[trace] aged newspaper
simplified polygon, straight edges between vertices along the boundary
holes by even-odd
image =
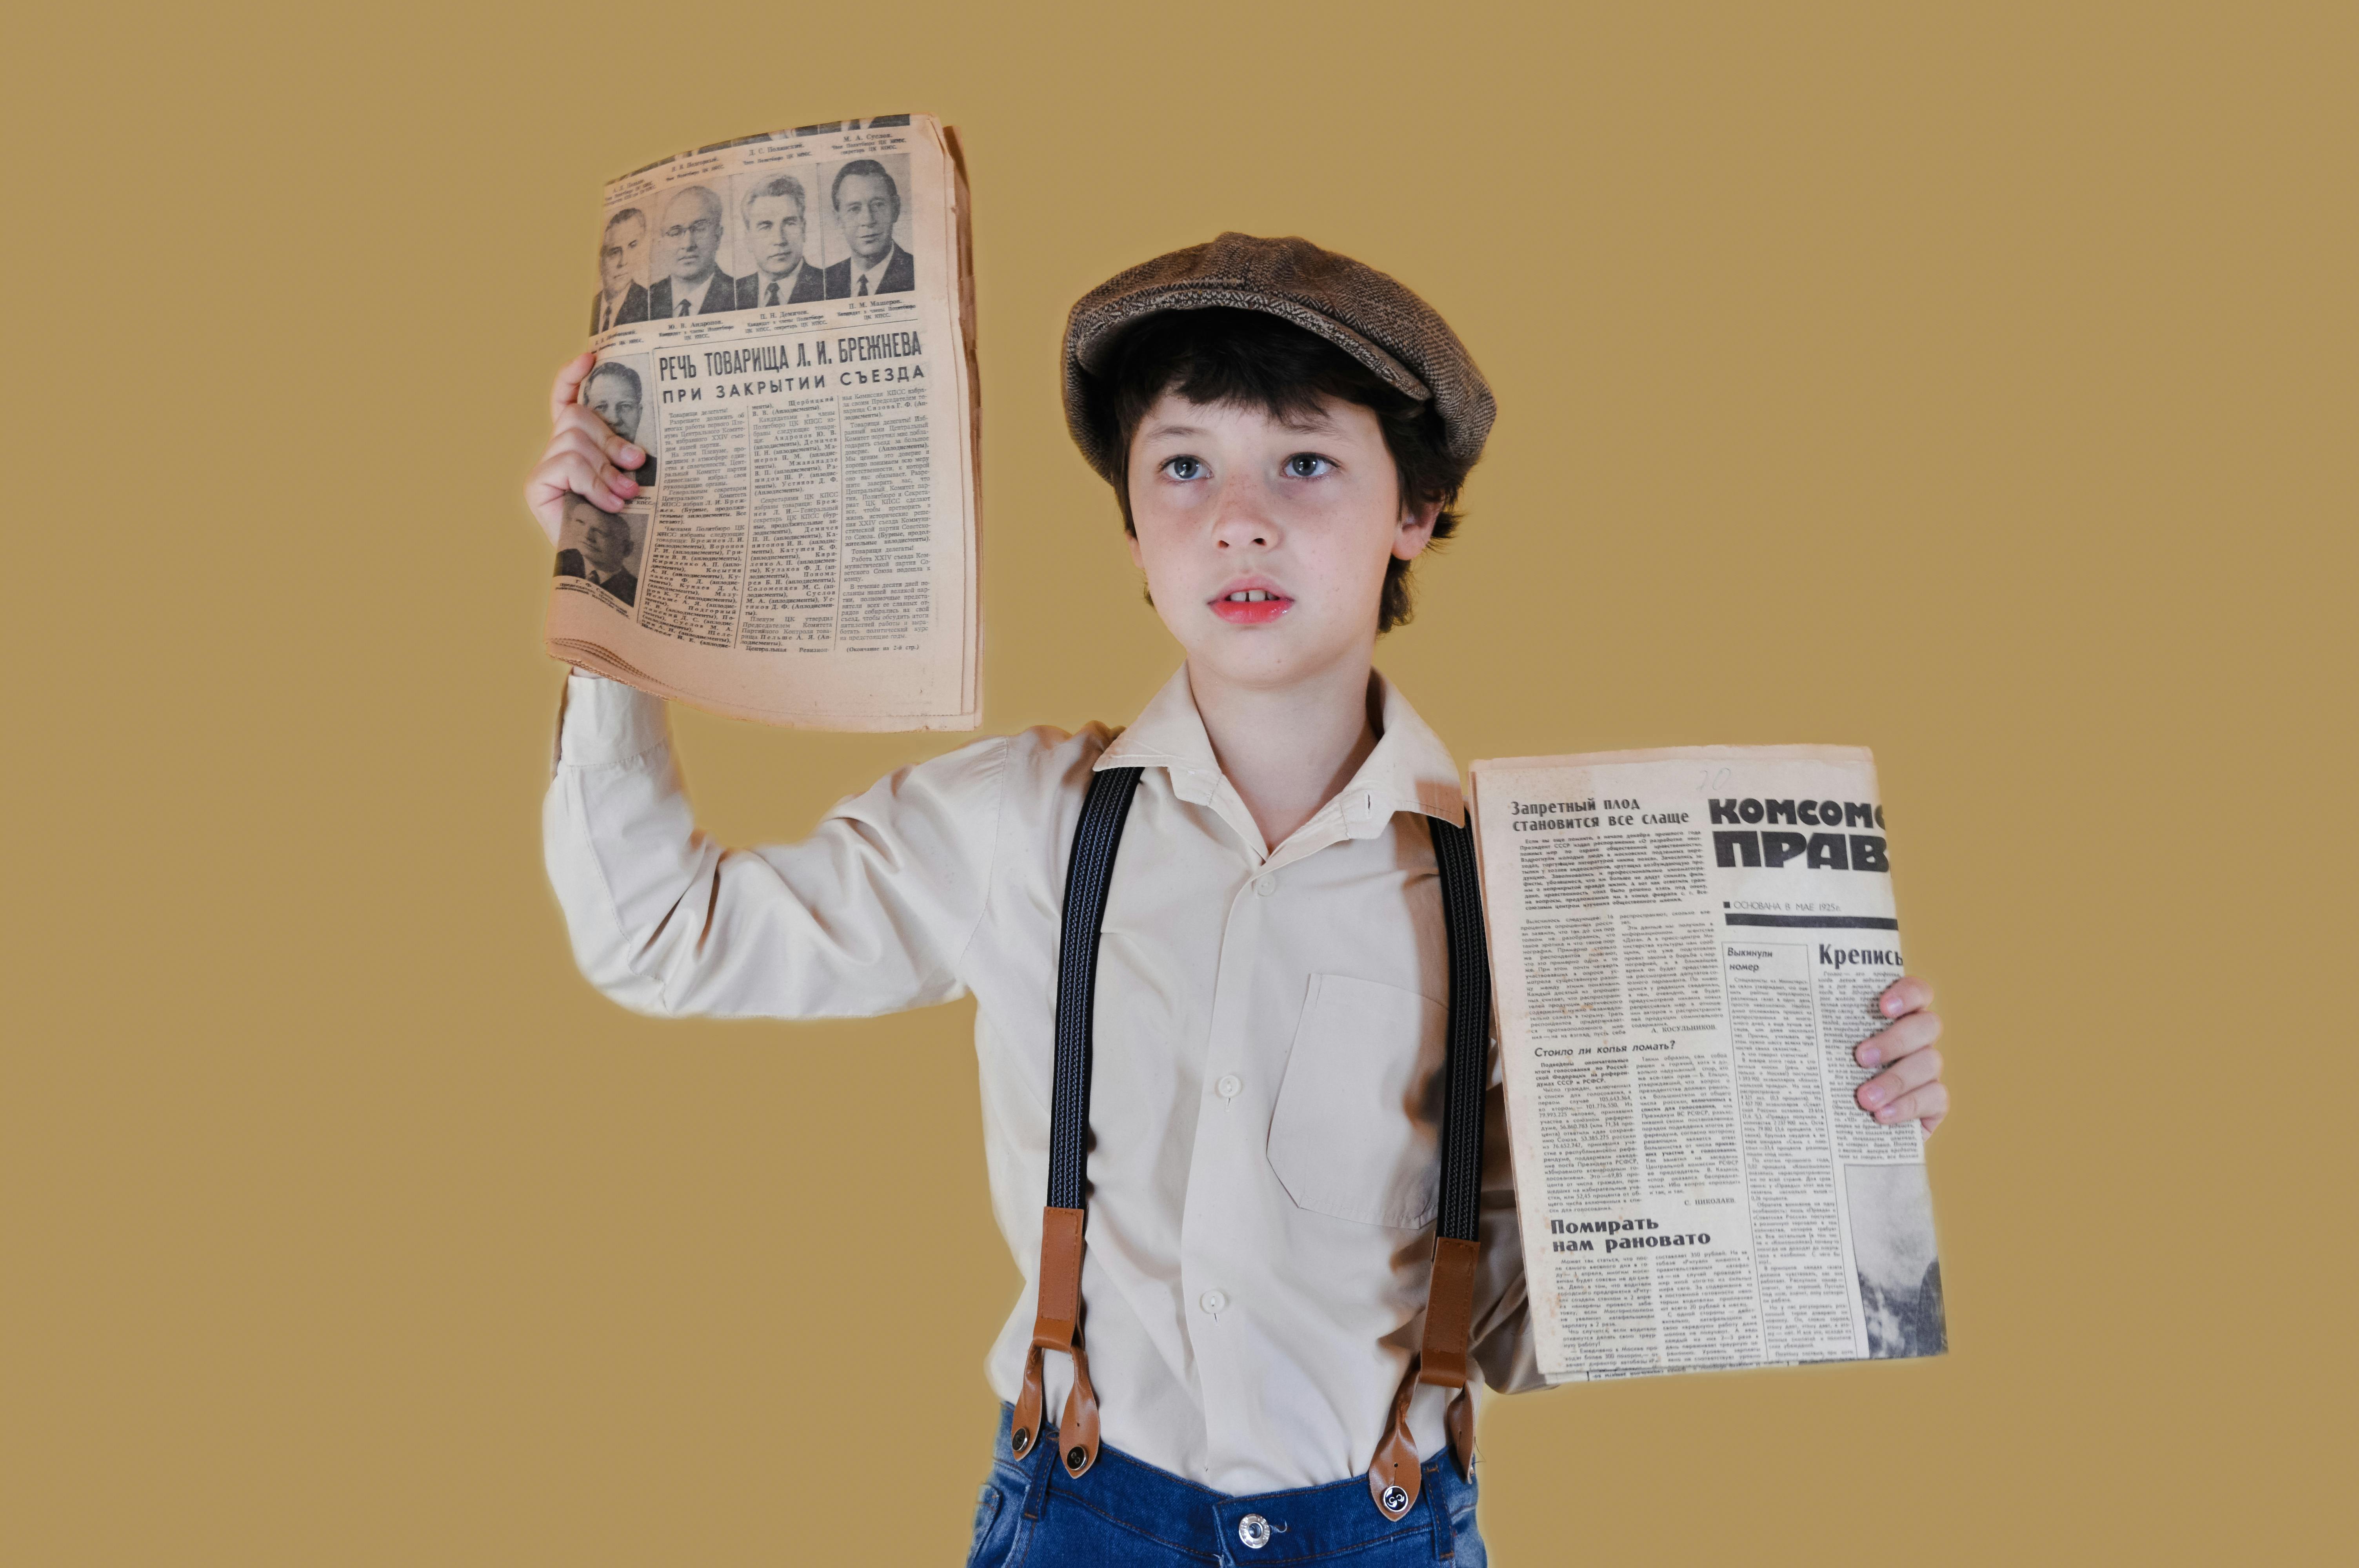
[[[798,127],[681,153],[613,180],[604,192],[589,331],[598,359],[582,395],[610,426],[649,453],[639,498],[615,515],[575,496],[564,514],[545,634],[554,657],[724,714],[783,724],[845,730],[970,729],[979,723],[976,551],[978,431],[968,198],[956,134],[928,116],[909,114]]]
[[[1472,773],[1525,1255],[1541,1371],[1555,1381],[1798,1362],[1940,1354],[1947,1339],[1921,1136],[1916,1125],[1881,1126],[1856,1106],[1855,1045],[1880,1028],[1877,996],[1903,972],[1884,814],[1869,752],[1838,746],[1681,749],[1475,762]]]

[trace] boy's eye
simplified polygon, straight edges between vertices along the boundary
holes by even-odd
[[[1282,469],[1287,477],[1300,479],[1317,478],[1332,470],[1333,464],[1326,458],[1309,453],[1298,453],[1286,460]]]
[[[1188,481],[1201,476],[1204,467],[1198,459],[1189,456],[1179,456],[1168,460],[1161,465],[1162,470],[1167,477],[1180,481]]]

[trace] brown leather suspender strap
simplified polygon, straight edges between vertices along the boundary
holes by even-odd
[[[1462,1474],[1472,1476],[1473,1449],[1470,1344],[1478,1250],[1484,1104],[1488,1082],[1491,997],[1473,844],[1465,827],[1428,817],[1440,876],[1449,959],[1450,994],[1439,1215],[1423,1340],[1399,1386],[1368,1473],[1371,1498],[1389,1519],[1405,1517],[1421,1491],[1420,1460],[1407,1418],[1416,1387],[1426,1382],[1457,1390],[1446,1420],[1450,1447]],[[1009,1433],[1013,1455],[1026,1457],[1043,1429],[1043,1352],[1064,1350],[1073,1362],[1073,1382],[1059,1428],[1061,1465],[1075,1477],[1086,1472],[1098,1455],[1100,1419],[1082,1341],[1081,1292],[1095,972],[1100,935],[1116,851],[1141,769],[1114,767],[1093,775],[1068,868],[1060,964],[1049,1171],[1034,1333]]]
[[[1470,1350],[1479,1243],[1484,1108],[1488,1084],[1491,995],[1474,844],[1467,827],[1429,817],[1443,906],[1450,981],[1439,1216],[1422,1341],[1397,1391],[1386,1427],[1368,1471],[1371,1496],[1386,1517],[1400,1519],[1413,1506],[1422,1487],[1419,1458],[1408,1420],[1410,1403],[1419,1383],[1455,1389],[1444,1422],[1452,1456],[1462,1475],[1471,1479],[1474,1447]]]
[[[1011,1426],[1011,1450],[1017,1459],[1027,1454],[1043,1427],[1043,1351],[1064,1350],[1073,1361],[1073,1382],[1058,1431],[1067,1472],[1078,1477],[1095,1461],[1099,1440],[1098,1411],[1081,1332],[1081,1294],[1095,969],[1103,914],[1119,840],[1142,769],[1133,767],[1100,769],[1092,778],[1070,859],[1062,919],[1050,1123],[1050,1144],[1035,1327]]]

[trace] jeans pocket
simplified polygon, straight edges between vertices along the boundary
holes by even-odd
[[[987,1548],[991,1543],[993,1529],[1003,1510],[1004,1494],[998,1486],[986,1482],[980,1488],[976,1509],[973,1542],[968,1562],[971,1568],[979,1568],[995,1559]]]
[[[1454,1556],[1454,1568],[1487,1568],[1487,1549],[1480,1533],[1474,1503],[1471,1499],[1462,1509],[1453,1510],[1449,1517]]]

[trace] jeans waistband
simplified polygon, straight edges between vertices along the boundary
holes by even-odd
[[[1097,1461],[1078,1479],[1065,1473],[1050,1427],[1022,1461],[1013,1457],[1010,1443],[1011,1408],[1003,1403],[995,1446],[995,1467],[1024,1476],[1022,1512],[1038,1520],[1054,1494],[1181,1552],[1218,1563],[1279,1563],[1327,1557],[1394,1541],[1428,1537],[1435,1560],[1451,1560],[1453,1518],[1473,1506],[1475,1487],[1460,1475],[1445,1446],[1423,1461],[1420,1498],[1403,1519],[1391,1521],[1376,1507],[1364,1475],[1317,1487],[1244,1496],[1221,1494],[1102,1444]]]

